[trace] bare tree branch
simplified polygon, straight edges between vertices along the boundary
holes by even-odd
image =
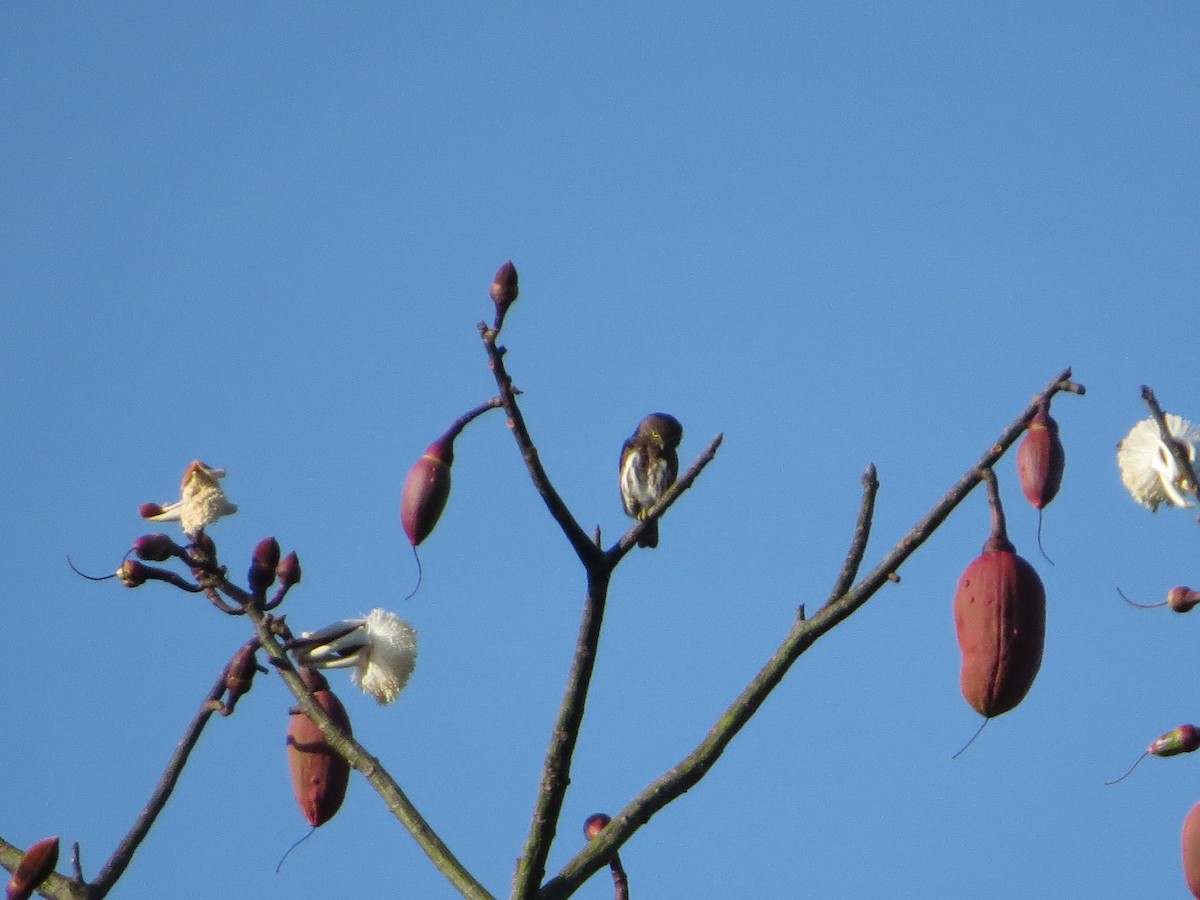
[[[849,588],[857,575],[866,551],[873,519],[874,505],[879,486],[875,465],[870,463],[862,478],[863,488],[863,495],[853,537],[847,555],[845,562],[826,603],[827,606],[842,596]]]
[[[592,542],[572,515],[553,486],[540,461],[537,449],[533,443],[516,400],[517,395],[503,362],[505,348],[496,346],[497,332],[481,322],[478,327],[508,418],[508,422],[535,487],[543,499],[552,516],[562,529],[582,563],[589,569],[597,564],[600,553],[599,548]]]
[[[1062,391],[1084,394],[1084,388],[1070,381],[1070,368],[1057,375],[977,462],[908,534],[903,537],[881,563],[852,589],[827,604],[811,619],[798,618],[775,653],[729,708],[725,710],[696,749],[634,798],[606,828],[536,893],[537,900],[561,900],[571,895],[616,853],[623,844],[654,815],[700,781],[781,680],[794,662],[815,642],[864,605],[886,582],[895,577],[899,568],[983,479],[984,473],[1019,439],[1041,402]]]

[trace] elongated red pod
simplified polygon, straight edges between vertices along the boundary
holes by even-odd
[[[1182,831],[1182,846],[1183,866],[1186,882],[1193,897],[1200,898],[1200,803],[1196,803],[1185,819]]]
[[[287,752],[296,800],[302,813],[312,826],[318,827],[332,818],[341,807],[348,785],[350,765],[330,747],[314,723],[303,712],[295,712],[290,718],[287,739]],[[350,735],[351,731],[350,720],[342,704],[334,694],[327,690],[318,690],[314,694],[317,701],[333,720]]]
[[[1047,406],[1043,404],[1030,422],[1026,434],[1018,448],[1017,461],[1019,478],[1023,493],[1033,507],[1040,511],[1053,500],[1059,491],[1065,467],[1065,453],[1059,436],[1057,422],[1049,415]]]
[[[954,600],[954,618],[962,659],[960,682],[963,696],[974,709],[987,718],[998,716],[1016,707],[1026,696],[1040,668],[1045,638],[1045,593],[1040,579],[1031,565],[1016,554],[1006,539],[1001,546],[994,539],[985,544],[984,552],[967,567],[960,579]]]
[[[405,532],[414,548],[423,542],[434,529],[447,502],[451,485],[451,465],[453,461],[453,438],[443,438],[429,446],[425,453],[411,468],[404,487],[401,504],[401,522]]]

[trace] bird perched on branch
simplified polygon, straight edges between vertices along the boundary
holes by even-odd
[[[678,457],[676,451],[682,437],[682,426],[678,420],[666,413],[655,413],[645,417],[639,424],[637,430],[623,445],[620,460],[620,488],[625,511],[631,517],[642,520],[650,509],[676,480],[678,473]],[[658,546],[658,522],[644,529],[638,541],[638,546],[652,548]]]

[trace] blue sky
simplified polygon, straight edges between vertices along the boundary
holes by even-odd
[[[618,448],[644,414],[663,409],[683,421],[685,464],[719,431],[727,436],[716,462],[663,522],[661,547],[634,553],[619,570],[552,871],[577,851],[587,814],[616,810],[692,748],[786,633],[797,604],[823,601],[846,553],[866,464],[875,462],[882,485],[868,567],[910,528],[1063,366],[1090,391],[1054,403],[1068,459],[1063,489],[1044,519],[1049,566],[1035,549],[1036,516],[1019,495],[1012,456],[998,468],[1013,542],[1043,575],[1049,602],[1046,660],[1028,699],[951,762],[979,721],[959,695],[951,603],[957,578],[988,536],[985,497],[974,494],[878,597],[804,657],[703,783],[649,823],[622,852],[636,897],[1181,897],[1178,830],[1199,795],[1195,759],[1151,760],[1123,785],[1105,788],[1158,733],[1199,716],[1191,674],[1197,621],[1122,605],[1116,586],[1145,601],[1197,580],[1195,515],[1136,507],[1117,478],[1114,445],[1145,412],[1138,385],[1152,384],[1167,409],[1197,420],[1195,300],[1200,283],[1200,11],[1195,4],[1007,4],[609,4],[600,12],[540,3],[406,10],[393,4],[220,6],[7,4],[0,8],[0,395],[6,694],[1,837],[22,845],[52,833],[82,843],[85,872],[93,875],[139,811],[195,708],[247,629],[169,588],[85,583],[64,564],[110,572],[139,532],[138,503],[170,500],[190,459],[226,467],[237,514],[212,530],[234,573],[266,534],[299,553],[305,577],[284,608],[298,630],[386,606],[419,629],[420,661],[406,694],[384,710],[335,678],[359,735],[479,879],[504,896],[527,824],[582,605],[582,575],[529,483],[501,415],[483,417],[459,439],[450,507],[424,549],[425,586],[405,603],[416,570],[396,516],[407,467],[456,416],[495,393],[474,323],[492,312],[486,288],[498,264],[515,260],[523,288],[502,340],[545,466],[577,518],[613,539],[627,527],[615,488]],[[454,896],[445,882],[357,776],[341,813],[273,872],[280,854],[306,827],[293,803],[282,750],[290,695],[271,676],[206,733],[174,799],[117,891],[123,897]],[[576,896],[611,897],[604,872]]]

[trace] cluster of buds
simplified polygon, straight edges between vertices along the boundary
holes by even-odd
[[[293,551],[281,558],[281,550],[277,540],[273,536],[262,540],[256,545],[247,575],[247,582],[251,592],[264,610],[272,610],[281,603],[290,589],[301,580],[301,570],[297,554]],[[274,595],[268,600],[265,593],[278,580],[278,587]]]

